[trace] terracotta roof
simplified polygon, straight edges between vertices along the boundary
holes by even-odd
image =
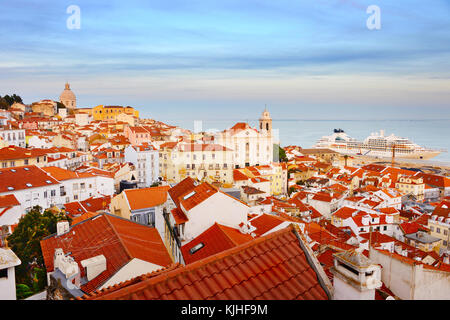
[[[180,204],[184,209],[188,211],[204,201],[219,191],[209,183],[205,182],[192,189],[181,195],[178,200],[179,200]]]
[[[346,219],[353,216],[352,215],[358,210],[353,208],[347,207],[342,207],[334,213],[333,212],[333,216],[337,217],[341,219]]]
[[[0,195],[0,208],[2,208],[14,206],[20,205],[19,201],[16,198],[13,194],[9,194],[7,195]]]
[[[96,198],[92,197],[87,199],[83,201],[78,201],[67,203],[64,205],[66,213],[72,216],[83,214],[89,211],[92,212],[96,212],[102,210],[106,210],[111,202],[111,196],[106,196],[104,197],[98,197]]]
[[[446,218],[450,218],[450,200],[443,199],[438,205],[437,205],[433,211],[432,215],[436,215],[440,217]]]
[[[249,177],[248,177],[243,173],[239,170],[238,169],[234,169],[233,172],[233,180],[236,181],[244,181],[249,180]]]
[[[214,225],[209,228],[197,237],[181,247],[181,249],[185,263],[189,264],[193,262],[210,256],[244,243],[253,239],[251,235],[247,234],[243,234],[238,230],[215,223]],[[204,245],[197,251],[191,253],[190,250],[200,244]]]
[[[41,168],[48,173],[53,177],[59,181],[74,179],[85,178],[90,178],[95,177],[95,175],[91,173],[85,172],[76,172],[61,168],[53,166],[48,167]]]
[[[262,235],[276,227],[282,223],[286,221],[286,220],[281,218],[274,215],[264,214],[250,220],[249,221],[253,227],[257,228],[255,229],[257,230],[253,231],[257,237],[261,236]]]
[[[420,230],[428,231],[428,228],[424,228],[423,225],[420,224],[416,222],[406,222],[399,225],[400,229],[402,230],[404,234],[412,234],[417,232]]]
[[[300,241],[304,242],[294,227],[289,227],[264,237],[256,239],[180,268],[171,270],[108,293],[97,296],[83,296],[87,299],[125,300],[129,299],[138,300],[166,299],[171,300],[228,300],[232,299],[249,300],[328,300],[327,293],[318,280],[318,275],[315,270],[310,264],[308,258],[317,263],[316,258],[309,253],[304,251]]]
[[[124,190],[125,195],[127,199],[131,210],[137,210],[141,209],[154,207],[163,204],[167,201],[167,195],[170,188],[169,186],[157,186],[159,187],[154,187],[138,189],[130,189]]]
[[[43,156],[47,154],[47,152],[45,149],[31,148],[22,148],[17,146],[11,145],[7,147],[5,147],[0,149],[0,160],[10,160],[25,159],[39,157]]]
[[[189,191],[192,191],[195,187],[195,182],[191,177],[187,177],[173,187],[168,190],[168,192],[172,200],[173,200],[177,207],[179,207],[179,197]]]
[[[81,289],[85,292],[91,292],[99,287],[104,283],[120,269],[132,259],[137,258],[161,266],[166,267],[170,265],[172,261],[163,243],[157,230],[131,221],[107,214],[100,214],[92,218],[71,226],[70,231],[60,236],[55,234],[46,238],[41,241],[41,247],[47,272],[52,272],[54,269],[53,261],[55,248],[62,248],[65,254],[69,253],[79,265],[82,277],[85,277],[85,271],[80,262],[86,259],[102,254],[106,257],[107,265],[107,269],[95,278],[85,284]]]
[[[177,207],[171,210],[171,212],[173,217],[175,221],[175,224],[179,225],[184,223],[188,221],[190,221],[189,220],[182,210]]]
[[[9,192],[17,190],[29,189],[38,187],[47,186],[54,186],[60,183],[40,168],[34,165],[30,165],[32,166],[28,166],[0,169],[0,193]]]

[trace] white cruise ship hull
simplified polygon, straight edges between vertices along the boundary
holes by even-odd
[[[330,146],[325,147],[340,153],[355,156],[361,155],[363,156],[385,158],[392,158],[392,152],[380,151],[364,149],[365,148],[357,149],[338,148]],[[430,159],[440,154],[440,151],[428,151],[418,152],[404,153],[396,151],[395,154],[395,158],[406,159],[416,159],[425,160]],[[326,146],[321,146],[322,148]]]

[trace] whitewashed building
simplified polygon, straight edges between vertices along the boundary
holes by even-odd
[[[131,162],[135,166],[135,170],[137,175],[138,185],[140,187],[150,187],[153,183],[158,181],[159,175],[159,155],[158,151],[154,146],[147,144],[136,146],[129,146],[124,150],[124,154],[125,162]]]

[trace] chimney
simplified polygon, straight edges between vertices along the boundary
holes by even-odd
[[[450,264],[450,259],[448,254],[446,254],[443,259],[443,262],[446,264]]]
[[[68,232],[69,230],[69,222],[66,220],[62,221],[59,221],[57,224],[57,235],[59,236],[64,234]]]
[[[81,265],[85,268],[86,268],[86,276],[88,281],[90,281],[106,270],[106,259],[104,255],[100,255],[87,259],[81,261]]]

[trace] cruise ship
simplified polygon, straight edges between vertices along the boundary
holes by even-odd
[[[360,155],[384,158],[389,158],[394,155],[396,158],[415,159],[429,159],[436,156],[445,150],[435,150],[422,147],[410,141],[409,139],[396,136],[392,134],[386,137],[383,129],[379,132],[373,133],[362,142],[350,137],[341,129],[334,129],[334,133],[329,136],[322,136],[312,148],[327,148],[343,154],[354,155]]]

